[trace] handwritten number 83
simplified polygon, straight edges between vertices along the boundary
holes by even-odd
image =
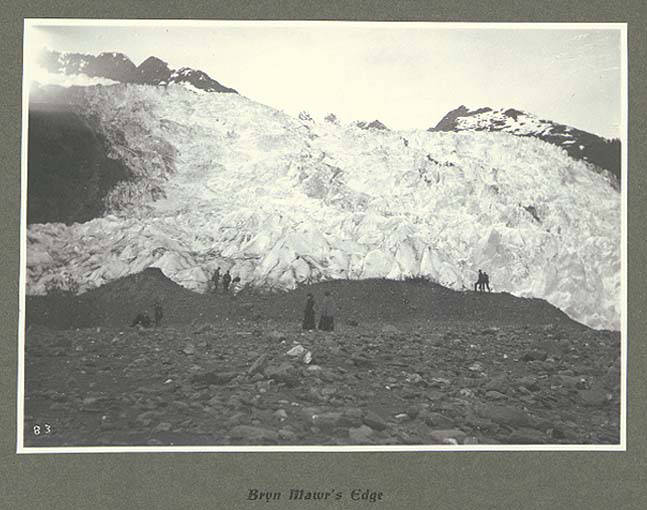
[[[41,426],[37,424],[33,426],[33,431],[34,435],[38,436],[42,434],[50,434],[52,431],[51,425],[46,423],[41,427]]]

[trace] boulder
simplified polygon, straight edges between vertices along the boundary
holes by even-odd
[[[387,424],[385,420],[380,416],[376,413],[372,411],[368,411],[363,418],[363,423],[374,429],[379,431],[383,430],[387,428]]]
[[[545,361],[548,355],[546,351],[538,350],[532,350],[526,352],[522,355],[521,360],[525,362],[532,361]]]
[[[287,355],[293,357],[300,357],[304,355],[307,351],[306,350],[302,345],[298,344],[286,352]]]
[[[484,404],[476,408],[476,412],[478,416],[488,419],[496,423],[517,427],[528,426],[532,424],[532,418],[522,410],[511,406],[493,405]]]
[[[362,410],[358,408],[348,408],[343,411],[343,421],[347,423],[353,427],[358,427],[362,425],[363,421],[363,414],[364,414]]]
[[[153,433],[166,432],[170,431],[172,427],[171,423],[165,422],[161,422],[153,429]]]
[[[592,390],[582,390],[578,392],[578,397],[581,403],[586,406],[591,407],[599,407],[605,405],[608,401],[608,395],[606,391],[599,389],[594,389]]]
[[[213,332],[213,325],[209,323],[203,323],[195,328],[194,331],[195,334],[208,333]]]
[[[488,391],[485,393],[485,397],[490,400],[503,400],[508,398],[506,395],[494,390],[490,390],[492,391]]]
[[[263,367],[265,364],[267,360],[267,354],[263,354],[257,358],[247,371],[248,376],[249,375],[253,375],[258,372],[262,371]]]
[[[278,419],[280,421],[285,421],[288,417],[288,416],[287,412],[283,409],[277,409],[272,415],[273,417]]]
[[[482,372],[484,369],[483,365],[479,362],[477,361],[470,365],[468,369],[471,371],[476,372]]]
[[[326,431],[330,431],[338,427],[343,426],[343,414],[340,412],[326,412],[319,414],[313,414],[311,417],[311,423],[316,427],[322,430]]]
[[[454,426],[454,421],[447,417],[442,414],[434,412],[424,412],[420,413],[419,417],[422,418],[427,425],[433,427],[438,427],[444,429],[449,429]]]
[[[397,328],[390,324],[386,324],[382,329],[382,333],[386,335],[400,335],[401,331]]]
[[[528,428],[519,428],[510,434],[507,442],[511,444],[542,444],[546,443],[546,435],[534,429]]]
[[[431,431],[429,435],[432,442],[439,444],[460,444],[466,439],[466,435],[463,431],[456,429],[450,429],[448,430],[437,430]]]
[[[536,391],[539,390],[539,385],[537,384],[537,380],[535,377],[531,376],[526,376],[517,380],[517,384],[527,389],[532,391]]]
[[[506,394],[509,389],[509,384],[505,375],[501,375],[491,379],[490,381],[485,384],[484,389],[487,391],[495,391]]]
[[[556,375],[551,377],[551,385],[555,386],[559,386],[570,389],[585,389],[586,381],[579,377],[572,376],[566,375]]]
[[[281,428],[278,432],[280,438],[286,441],[294,441],[298,438],[297,437],[294,431],[290,429],[286,428]]]
[[[279,382],[282,382],[290,386],[298,384],[299,376],[297,369],[289,362],[284,362],[278,365],[271,365],[265,368],[264,373],[266,377],[273,379]]]
[[[251,443],[276,443],[279,438],[279,434],[271,430],[255,426],[245,425],[238,425],[230,430],[229,435],[234,439],[242,439],[250,442]]]
[[[350,428],[348,432],[350,438],[353,442],[362,443],[370,442],[370,438],[374,433],[373,429],[365,425],[361,425],[360,427],[354,428]]]
[[[191,377],[191,382],[195,385],[201,386],[218,385],[222,385],[227,383],[238,375],[236,372],[223,371],[213,370],[205,373],[197,374]]]
[[[285,340],[287,338],[285,334],[277,330],[272,330],[268,335],[269,338],[274,341],[279,342]]]

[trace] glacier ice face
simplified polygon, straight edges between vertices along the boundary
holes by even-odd
[[[86,89],[96,119],[119,107],[125,114],[109,116],[112,123],[124,123],[130,150],[150,149],[152,138],[175,149],[175,168],[160,182],[163,192],[156,198],[82,224],[35,224],[28,226],[27,293],[40,294],[65,274],[86,290],[153,265],[177,283],[202,292],[216,266],[240,276],[243,284],[283,290],[320,279],[423,276],[456,289],[472,289],[479,267],[487,271],[494,291],[543,298],[591,327],[620,329],[621,198],[608,179],[568,156],[565,151],[534,138],[521,138],[504,133],[365,130],[328,122],[303,121],[238,95],[196,94],[180,86],[117,86]],[[115,154],[126,150],[116,146]]]

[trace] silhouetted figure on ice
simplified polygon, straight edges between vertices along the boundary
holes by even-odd
[[[232,278],[228,269],[224,275],[223,274],[222,280],[223,288],[225,292],[228,292],[229,288],[230,283],[231,285]]]
[[[307,296],[306,304],[304,312],[303,329],[306,330],[312,330],[316,329],[315,314],[315,307],[314,309],[315,302],[312,294],[310,292]]]
[[[474,291],[483,291],[484,274],[480,268],[478,271],[478,279],[474,286]]]
[[[488,274],[484,272],[483,275],[483,282],[481,288],[482,291],[484,291],[486,287],[489,293],[491,290],[489,284],[489,276]]]
[[[484,292],[487,287],[488,292],[492,292],[489,285],[489,278],[488,274],[479,269],[478,279],[474,286],[474,291]]]
[[[155,300],[153,307],[154,315],[155,326],[158,327],[160,326],[162,318],[163,318],[163,310],[161,304],[159,300]]]
[[[214,292],[216,292],[218,288],[220,282],[221,274],[220,275],[221,268],[217,267],[212,277],[213,288]]]
[[[321,313],[319,324],[319,330],[326,331],[334,331],[334,324],[335,306],[329,291],[326,291],[322,304]]]
[[[135,318],[132,324],[131,323],[131,327],[140,326],[145,328],[149,328],[151,325],[151,320],[149,316],[145,313],[139,313]]]

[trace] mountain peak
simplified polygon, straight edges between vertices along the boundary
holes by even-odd
[[[102,52],[97,55],[97,58],[111,58],[121,60],[126,60],[130,61],[130,60],[125,54],[118,52]]]
[[[377,119],[376,119],[371,122],[361,121],[356,122],[355,125],[360,128],[368,130],[371,129],[384,130],[389,131],[389,128],[387,126]]]
[[[542,119],[535,115],[515,108],[499,109],[495,110],[489,107],[484,107],[472,110],[462,105],[444,115],[435,127],[427,129],[430,131],[502,131],[518,136],[535,137],[564,149],[573,159],[585,161],[609,172],[618,182],[620,181],[621,157],[620,144],[619,140],[610,140],[585,131],[549,120]]]
[[[153,56],[150,56],[142,62],[139,67],[151,63],[158,63],[167,66],[167,63],[157,57]]]
[[[172,72],[168,67],[167,63],[156,57],[153,56],[149,57],[140,64],[137,69],[139,74],[139,79],[141,83],[150,84],[157,84],[168,83],[170,77]]]

